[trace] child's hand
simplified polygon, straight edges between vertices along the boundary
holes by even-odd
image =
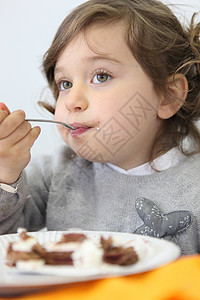
[[[24,111],[20,110],[15,111],[11,113],[4,103],[0,103],[0,182],[8,184],[14,183],[18,178],[22,170],[26,167],[30,160],[30,150],[35,141],[40,133],[40,128],[38,127],[31,128],[31,125],[25,119],[25,115]]]

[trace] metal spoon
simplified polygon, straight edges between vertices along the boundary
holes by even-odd
[[[53,123],[62,125],[69,129],[74,130],[75,128],[65,123],[57,121],[51,120],[37,119],[26,119],[26,121],[33,122],[42,122]]]

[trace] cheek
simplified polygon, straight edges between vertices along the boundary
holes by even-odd
[[[61,137],[65,144],[69,145],[70,147],[69,142],[69,133],[67,129],[66,131],[66,128],[60,125],[57,125],[57,129]]]
[[[63,121],[61,120],[63,109],[63,107],[62,109],[60,103],[58,103],[56,104],[55,115],[55,120],[58,120]]]

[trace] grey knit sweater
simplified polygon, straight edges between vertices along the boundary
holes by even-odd
[[[149,235],[174,241],[181,247],[183,254],[199,253],[200,211],[200,154],[189,157],[177,166],[164,171],[144,176],[135,176],[122,174],[114,170],[105,164],[93,163],[80,158],[65,146],[57,153],[55,158],[49,157],[43,157],[32,163],[22,175],[19,184],[18,192],[14,194],[0,190],[0,234],[16,232],[18,227],[26,227],[29,231],[34,231],[46,226],[48,230],[66,230],[70,228],[80,228],[85,230],[126,232]]]

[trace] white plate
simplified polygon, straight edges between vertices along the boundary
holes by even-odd
[[[11,234],[0,236],[0,295],[3,296],[20,294],[41,289],[52,286],[56,286],[69,283],[85,281],[108,277],[121,276],[145,272],[156,268],[171,262],[180,256],[180,249],[175,244],[165,240],[144,236],[127,233],[104,232],[84,231],[80,231],[90,238],[98,240],[102,234],[106,238],[111,236],[131,245],[135,246],[139,256],[139,261],[134,265],[123,267],[116,266],[106,267],[99,269],[75,269],[69,266],[44,266],[36,270],[19,270],[6,266],[5,259],[7,248],[9,243],[18,240],[18,234]],[[27,233],[36,237],[39,243],[43,244],[49,242],[57,242],[66,231],[48,231],[46,232],[35,232]],[[68,234],[71,231],[67,231]]]

